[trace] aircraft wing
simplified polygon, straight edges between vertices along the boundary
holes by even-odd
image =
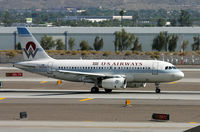
[[[81,72],[73,71],[61,70],[57,70],[61,73],[63,73],[70,74],[79,75],[91,77],[104,77],[107,75],[99,73],[95,73]]]

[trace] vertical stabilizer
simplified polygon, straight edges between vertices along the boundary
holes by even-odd
[[[24,56],[24,60],[29,61],[33,60],[48,59],[52,59],[52,58],[48,56],[48,55],[44,50],[39,43],[35,38],[29,31],[26,27],[19,27],[17,28],[18,32],[19,40],[21,44],[23,55]]]

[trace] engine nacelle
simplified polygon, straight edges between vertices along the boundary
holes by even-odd
[[[106,89],[125,89],[127,84],[127,82],[125,78],[121,77],[119,78],[110,78],[102,80],[102,87]]]
[[[127,87],[133,88],[146,87],[146,83],[129,83],[128,82]]]

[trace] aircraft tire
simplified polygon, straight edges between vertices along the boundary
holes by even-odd
[[[97,87],[92,87],[91,89],[91,93],[98,93],[99,92],[99,88]]]
[[[156,93],[160,93],[161,91],[158,87],[155,91]]]
[[[111,93],[112,91],[112,89],[105,89],[105,93]]]

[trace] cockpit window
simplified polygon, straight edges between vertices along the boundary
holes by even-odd
[[[171,68],[176,69],[176,67],[174,66]]]
[[[166,66],[165,69],[166,70],[176,69],[176,67],[174,66]]]

